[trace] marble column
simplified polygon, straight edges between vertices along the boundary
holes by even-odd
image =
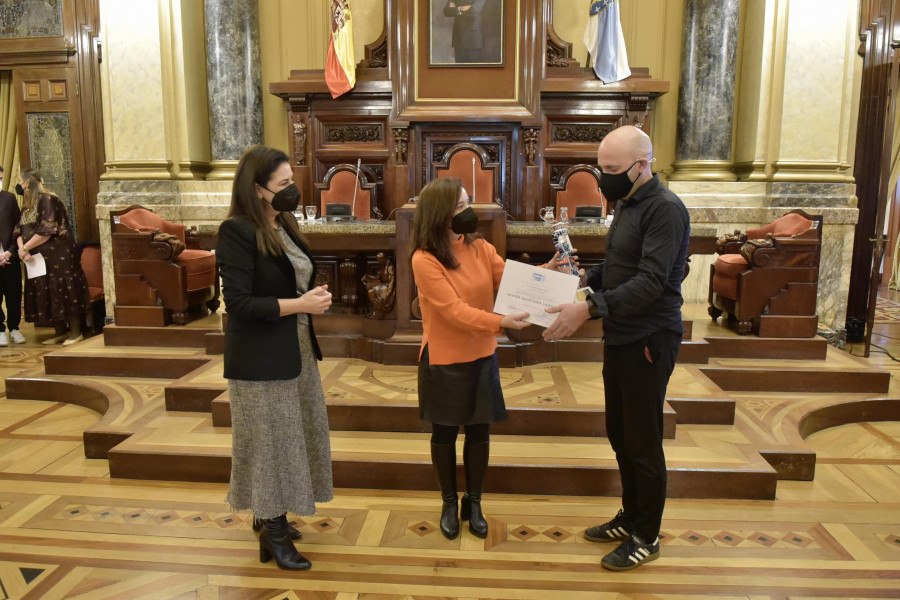
[[[263,120],[259,41],[259,17],[257,0],[204,0],[207,60],[207,69],[212,169],[207,179],[226,179],[232,177],[239,158],[248,147],[263,142]]]
[[[679,87],[675,171],[669,179],[694,180],[734,180],[732,148],[737,50],[739,29],[740,0],[685,0],[682,48],[682,75]]]

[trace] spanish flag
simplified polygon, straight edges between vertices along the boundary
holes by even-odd
[[[325,69],[325,80],[334,99],[350,90],[355,86],[356,79],[355,70],[355,59],[352,30],[352,21],[349,0],[331,0],[331,28],[332,32],[327,54]]]

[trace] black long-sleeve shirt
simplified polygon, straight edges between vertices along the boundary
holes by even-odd
[[[20,218],[20,209],[16,198],[12,193],[0,190],[0,245],[3,251],[10,251],[12,255],[10,259],[11,262],[18,260],[17,249],[14,233],[15,227],[19,224]]]
[[[666,328],[683,334],[681,284],[683,279],[690,232],[690,222],[687,209],[677,195],[661,185],[657,174],[640,187],[630,199],[619,202],[608,234],[604,261],[587,272],[587,282],[596,292],[591,296],[603,321],[605,343],[612,345],[627,344]]]

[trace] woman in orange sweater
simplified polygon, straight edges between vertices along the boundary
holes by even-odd
[[[491,244],[475,235],[478,220],[460,180],[455,178],[438,178],[427,184],[419,195],[411,240],[411,264],[418,293],[424,330],[418,372],[418,390],[421,419],[432,423],[431,454],[440,485],[443,503],[440,528],[446,538],[455,539],[459,532],[459,518],[469,521],[469,531],[481,538],[486,538],[488,526],[481,509],[481,498],[489,456],[489,423],[505,420],[506,415],[496,354],[497,340],[504,328],[521,329],[529,325],[526,312],[504,316],[493,314],[494,293],[499,286],[505,263]],[[456,440],[460,425],[466,429],[463,456],[467,490],[462,500],[461,515],[457,515],[456,458]]]

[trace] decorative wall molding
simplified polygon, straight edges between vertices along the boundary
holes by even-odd
[[[613,126],[607,125],[600,125],[589,123],[568,123],[564,124],[553,124],[551,131],[551,140],[555,142],[574,143],[599,143],[613,128]]]
[[[366,124],[338,125],[324,124],[324,131],[323,142],[328,143],[365,142],[376,142],[383,141],[383,127],[379,124]]]

